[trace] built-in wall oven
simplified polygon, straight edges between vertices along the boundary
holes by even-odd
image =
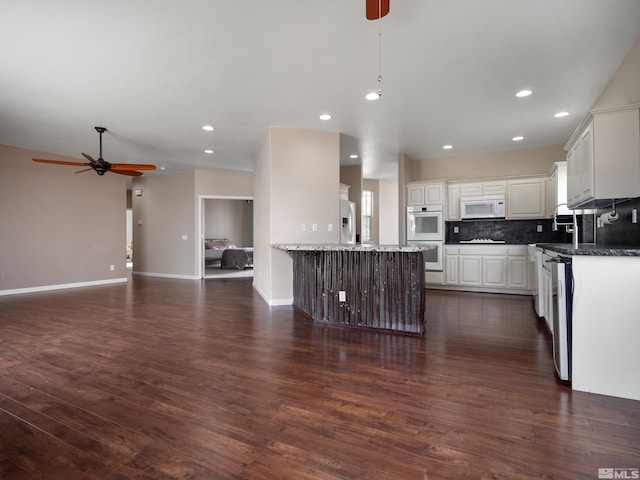
[[[424,206],[411,206],[407,207],[407,241],[412,242],[419,241],[442,242],[444,238],[443,205],[426,205]]]
[[[423,255],[425,263],[425,271],[443,272],[444,230],[445,226],[443,214],[443,205],[433,204],[434,205],[416,206],[411,206],[407,207],[407,244],[433,245],[435,248],[423,251]]]
[[[425,271],[443,271],[443,260],[444,242],[440,241],[439,242],[409,241],[408,245],[433,245],[435,248],[423,251],[423,256],[425,264]]]

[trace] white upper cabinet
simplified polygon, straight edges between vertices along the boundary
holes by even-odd
[[[444,182],[411,182],[407,184],[407,206],[416,206],[434,204],[439,204],[443,205],[445,203]]]
[[[547,180],[546,195],[546,216],[552,218],[557,205],[558,208],[556,213],[560,215],[568,215],[572,214],[567,205],[567,166],[566,162],[555,162]]]
[[[488,182],[459,183],[460,197],[474,197],[486,195],[506,194],[506,181],[490,181]]]
[[[460,220],[460,184],[451,184],[447,186],[447,199],[446,220],[451,221]]]
[[[613,199],[633,198],[640,197],[640,112],[638,104],[621,108],[592,111],[572,136],[567,145],[567,202],[571,208],[579,207],[586,208],[606,205]]]
[[[502,195],[506,194],[506,186],[507,182],[504,180],[496,180],[498,181],[470,182],[451,183],[447,185],[447,199],[446,220],[451,221],[460,220],[460,198],[465,197],[476,197],[486,195]]]
[[[547,177],[534,177],[532,178],[526,178],[510,180],[507,183],[507,206],[506,219],[546,218],[546,189]]]

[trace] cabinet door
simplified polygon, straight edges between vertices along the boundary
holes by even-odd
[[[572,207],[593,197],[594,193],[594,161],[593,138],[593,126],[589,125],[582,134],[576,143],[571,149],[567,157],[567,201],[570,207]]]
[[[594,157],[593,130],[590,126],[583,136],[577,151],[577,156],[579,160],[578,167],[578,201],[584,201],[593,197],[594,193]]]
[[[456,220],[460,220],[460,194],[459,185],[449,185],[447,191],[448,195],[447,202],[447,214],[446,219],[450,221]]]
[[[459,269],[458,285],[478,286],[482,286],[482,257],[473,255],[462,255],[458,257]]]
[[[508,187],[507,210],[506,216],[510,219],[535,218],[544,218],[546,213],[545,208],[546,192],[546,178],[533,178],[531,179],[513,180],[508,182]]]
[[[507,287],[517,289],[528,289],[528,257],[508,257],[507,262]]]
[[[444,204],[444,183],[436,183],[434,184],[428,184],[424,186],[425,192],[425,200],[427,204]]]
[[[468,184],[460,184],[460,197],[470,197],[479,196],[483,195],[483,183],[470,183]]]
[[[410,207],[415,205],[418,206],[426,204],[425,197],[425,190],[424,185],[409,185],[407,188],[407,203]]]
[[[502,195],[506,193],[506,182],[502,181],[496,182],[487,182],[483,183],[483,195]]]
[[[547,180],[546,193],[546,217],[551,218],[556,205],[558,204],[557,192],[558,188],[558,174],[557,169],[554,169],[550,176]]]
[[[489,257],[483,257],[482,272],[482,282],[483,286],[492,287],[506,287],[506,258],[501,256],[491,256]]]
[[[445,274],[445,283],[449,285],[458,285],[458,255],[445,255],[445,268],[444,266]]]

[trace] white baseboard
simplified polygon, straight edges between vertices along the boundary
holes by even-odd
[[[127,283],[127,277],[113,279],[92,281],[63,284],[50,285],[12,289],[0,290],[0,296],[13,295],[57,290],[82,287],[103,285],[119,283]]]
[[[133,271],[132,274],[134,275],[143,276],[156,277],[176,279],[195,280],[199,280],[202,278],[198,276],[186,275],[167,274],[150,272],[145,272]]]
[[[253,287],[263,299],[269,306],[286,306],[293,305],[293,298],[283,299],[271,299],[258,287],[254,281],[252,285]]]

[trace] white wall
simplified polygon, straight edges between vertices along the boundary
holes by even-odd
[[[614,107],[632,104],[640,103],[640,38],[632,48],[627,56],[609,82],[596,102],[593,108],[596,109]]]
[[[286,304],[292,302],[292,272],[291,261],[286,252],[273,249],[268,246],[274,243],[339,243],[338,215],[339,209],[339,134],[335,132],[326,132],[272,127],[256,159],[254,170],[255,187],[254,224],[255,257],[261,256],[254,264],[254,285],[269,304]],[[317,232],[312,230],[313,223],[318,226]],[[328,231],[328,224],[333,225],[333,231]],[[301,229],[304,223],[306,230]]]
[[[197,170],[187,172],[169,173],[139,177],[133,180],[133,188],[142,188],[144,194],[140,197],[134,196],[132,200],[133,216],[134,273],[175,278],[200,279],[198,258],[202,250],[202,240],[198,234],[200,220],[198,216],[200,211],[199,204],[201,195],[253,197],[253,173],[216,170]]]
[[[79,162],[85,160],[14,147],[0,145],[0,216],[2,223],[0,230],[0,295],[36,290],[43,290],[83,284],[106,283],[126,280],[126,177],[110,173],[100,176],[92,171],[75,174],[81,167],[53,165],[32,162],[32,158],[39,158]]]
[[[448,180],[489,179],[500,177],[531,175],[547,175],[553,163],[566,160],[566,152],[562,144],[546,147],[478,153],[462,155],[453,155],[445,157],[411,161],[411,172],[407,177],[406,181],[437,180]]]
[[[237,247],[249,247],[253,246],[253,200],[222,199],[204,199],[204,238],[226,238],[233,242]]]
[[[138,177],[133,181],[133,188],[142,188],[143,195],[132,197],[133,217],[133,233],[134,273],[179,278],[197,278],[195,249],[196,233],[196,203],[194,199],[195,181],[195,171]]]
[[[399,189],[397,181],[384,180],[380,180],[378,188],[379,192],[379,201],[378,208],[379,212],[378,219],[378,227],[379,235],[378,242],[381,244],[399,244],[401,240],[399,235],[400,227],[398,212],[399,210]]]

